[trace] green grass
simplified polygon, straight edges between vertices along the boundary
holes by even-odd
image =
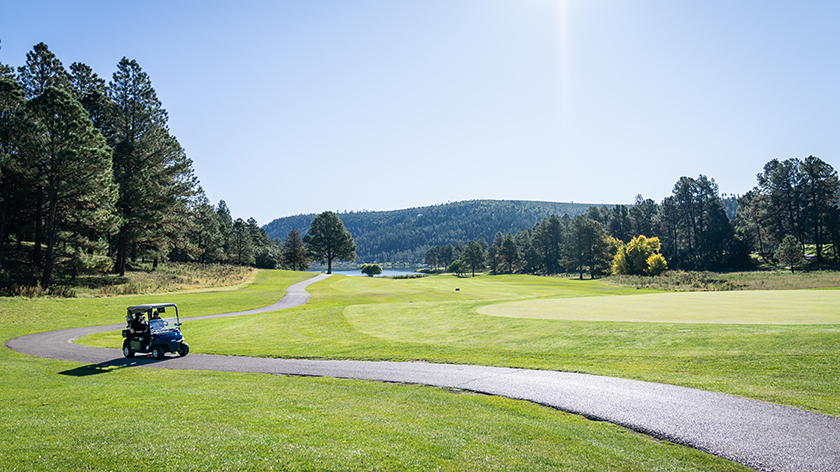
[[[530,300],[495,304],[479,308],[478,313],[494,316],[535,319],[685,323],[776,324],[840,324],[840,290],[799,290],[775,291],[700,292],[688,292],[649,294],[623,299],[619,302],[609,297],[598,297]]]
[[[306,306],[280,312],[228,319],[205,320],[189,327],[188,337],[195,352],[269,357],[423,361],[518,367],[590,373],[674,384],[749,397],[840,416],[840,324],[767,324],[677,323],[681,304],[667,301],[674,295],[725,297],[731,293],[669,294],[616,286],[597,281],[523,276],[499,276],[460,279],[452,276],[436,276],[419,279],[397,280],[337,276],[309,287],[313,300]],[[656,323],[601,321],[538,320],[484,315],[478,311],[500,308],[494,303],[520,300],[524,303],[593,303],[603,307],[629,305],[638,299],[647,302],[651,311],[674,319],[662,318]],[[737,292],[753,296],[837,296],[837,291],[760,292]],[[115,347],[121,343],[118,332],[98,334],[84,341],[95,345]],[[812,315],[827,321],[837,320],[836,304],[823,302]]]
[[[77,366],[69,363],[18,358],[4,360],[3,387],[0,391],[0,439],[0,468],[11,471],[100,470],[181,470],[185,471],[282,470],[433,470],[706,471],[748,470],[713,456],[638,435],[609,424],[594,422],[537,405],[495,397],[453,394],[440,389],[359,381],[152,369],[125,369],[87,376],[65,375]]]
[[[676,445],[656,441],[609,424],[594,422],[537,405],[495,397],[452,393],[436,388],[357,381],[140,368],[98,369],[73,363],[35,358],[4,349],[0,353],[0,470],[518,470],[711,471],[748,470],[736,464]],[[517,297],[517,293],[549,295],[557,290],[551,283],[535,278],[484,279],[466,283],[450,277],[436,277],[418,286],[411,281],[339,277],[310,287],[316,295],[312,305],[287,311],[227,319],[227,324],[209,320],[193,322],[184,328],[191,343],[207,352],[211,345],[244,347],[285,331],[280,343],[300,334],[308,339],[296,348],[310,353],[320,339],[336,340],[335,323],[320,324],[324,316],[342,316],[341,303],[351,300],[375,303],[379,300],[458,304],[471,297],[490,300],[495,296]],[[35,299],[0,299],[0,339],[59,328],[121,322],[125,305],[175,300],[184,315],[199,315],[265,305],[279,299],[287,285],[313,275],[262,270],[254,282],[241,290],[73,300]],[[238,323],[252,319],[260,322],[248,341],[221,344],[227,332],[210,333],[215,328],[234,331]],[[579,294],[626,293],[628,289],[581,285]],[[299,320],[308,332],[291,333],[291,320]],[[356,338],[365,336],[344,322]]]
[[[289,271],[263,271],[249,283],[242,284],[235,288],[219,288],[190,292],[160,293],[81,299],[73,299],[6,297],[0,298],[0,335],[5,339],[30,333],[76,327],[116,324],[125,321],[125,310],[128,306],[147,303],[170,302],[178,304],[180,316],[186,317],[237,311],[269,305],[282,298],[288,285],[310,278],[315,274]]]

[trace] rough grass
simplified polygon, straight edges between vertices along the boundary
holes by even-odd
[[[233,265],[166,262],[159,264],[157,268],[153,268],[151,263],[134,263],[129,271],[123,276],[112,274],[80,275],[74,278],[57,276],[55,282],[48,290],[44,290],[37,284],[28,284],[12,283],[0,292],[0,295],[33,298],[43,297],[64,298],[81,298],[160,293],[226,287],[235,287],[251,280],[255,273],[253,268]]]
[[[0,470],[52,471],[59,470],[416,470],[723,471],[748,469],[700,452],[650,439],[609,424],[589,421],[537,405],[495,397],[454,394],[441,389],[345,380],[139,368],[93,369],[74,363],[35,358],[4,349],[0,354]],[[126,305],[159,301],[176,301],[186,316],[216,313],[266,305],[280,298],[287,285],[314,275],[262,270],[254,282],[241,290],[85,299],[0,299],[0,341],[32,332],[121,321]],[[316,284],[327,307],[314,309],[315,317],[301,316],[310,306],[260,316],[260,331],[250,333],[252,340],[264,341],[270,326],[274,333],[295,328],[286,322],[298,318],[308,330],[336,336],[334,325],[320,325],[324,309],[331,313],[358,288],[364,288],[363,300],[450,299],[451,278],[439,278],[439,294],[411,284],[383,287],[335,277],[337,285]],[[221,327],[204,320],[184,328],[191,345],[224,343],[225,332],[199,334],[206,328]],[[492,286],[511,295],[526,286],[543,294],[552,288],[527,280],[509,287],[501,279]],[[235,324],[252,316],[226,319]]]
[[[117,295],[145,294],[237,286],[247,282],[253,278],[255,271],[250,267],[223,264],[169,263],[161,264],[153,271],[150,264],[139,265],[136,270],[126,273],[126,277],[112,276],[92,276],[79,280],[79,286],[89,290],[78,290],[80,295],[106,296]]]
[[[670,291],[721,291],[744,290],[781,290],[831,288],[840,287],[840,271],[799,271],[792,273],[788,270],[768,270],[760,271],[722,273],[685,271],[667,271],[656,277],[640,276],[616,275],[603,279],[610,283],[616,285]]]

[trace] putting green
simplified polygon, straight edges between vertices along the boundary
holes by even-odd
[[[760,324],[840,324],[840,290],[787,290],[781,291],[685,292],[619,296],[529,300],[496,304],[478,308],[479,313],[492,316],[518,318],[591,321],[617,321],[640,322]]]

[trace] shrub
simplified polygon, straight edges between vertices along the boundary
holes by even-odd
[[[361,272],[366,275],[370,277],[381,274],[383,270],[379,264],[363,264],[361,267]]]
[[[450,264],[447,268],[447,272],[454,273],[460,276],[465,275],[467,268],[467,264],[461,260],[457,259]]]
[[[667,269],[667,263],[664,257],[660,254],[654,254],[649,257],[646,261],[647,266],[644,273],[649,276],[658,276]]]

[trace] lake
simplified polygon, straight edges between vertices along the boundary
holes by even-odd
[[[414,275],[421,274],[411,270],[403,270],[383,269],[383,273],[376,277],[387,276]],[[333,270],[332,274],[351,276],[365,276],[365,274],[361,273],[360,269],[355,270]],[[321,273],[325,273],[326,269],[317,272]]]

